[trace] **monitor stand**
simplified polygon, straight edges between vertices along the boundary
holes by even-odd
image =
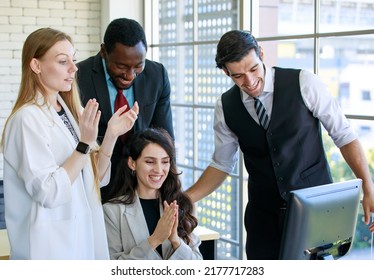
[[[347,254],[351,246],[352,240],[352,238],[349,238],[345,240],[341,240],[333,244],[327,244],[317,247],[305,250],[304,253],[305,255],[309,256],[309,260],[334,260],[343,256]]]
[[[330,254],[324,254],[317,256],[317,260],[334,260],[333,256]]]

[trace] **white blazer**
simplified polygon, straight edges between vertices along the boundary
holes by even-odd
[[[199,250],[201,241],[197,235],[193,233],[191,235],[191,244],[187,245],[181,238],[180,245],[175,251],[169,240],[164,241],[162,247],[163,257],[155,250],[152,249],[148,241],[148,237],[150,236],[148,228],[138,195],[135,200],[134,204],[128,205],[113,203],[106,203],[103,205],[104,209],[105,221],[107,232],[110,256],[111,259],[146,260],[198,260],[203,258]],[[162,215],[163,211],[160,204],[160,214]]]
[[[73,152],[77,144],[72,135],[57,113],[51,106],[43,105],[41,97],[38,105],[25,105],[10,119],[6,128],[4,142],[4,191],[5,217],[11,248],[10,259],[109,259],[102,206],[95,187],[92,167],[89,159],[77,179],[72,184],[66,172],[61,166]],[[63,100],[58,95],[58,100],[64,109],[76,133],[80,136],[79,128]],[[108,181],[111,172],[107,172],[105,180]]]

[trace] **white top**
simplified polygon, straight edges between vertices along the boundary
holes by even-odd
[[[76,143],[72,135],[52,106],[43,105],[41,97],[38,105],[25,105],[11,118],[6,128],[4,142],[4,195],[6,224],[11,248],[10,259],[109,259],[104,220],[102,206],[95,187],[92,167],[89,159],[77,179],[72,184],[62,165],[73,152],[76,147]],[[80,136],[78,125],[63,100],[58,95],[58,100],[64,109],[78,136]],[[109,182],[109,168],[103,181]]]
[[[314,117],[318,118],[331,137],[338,149],[358,138],[353,130],[349,122],[344,115],[336,99],[330,93],[326,85],[314,74],[306,70],[301,70],[299,79],[301,94],[306,107],[312,112]],[[224,119],[221,96],[217,100],[215,110],[214,128],[215,134],[215,149],[210,166],[227,173],[232,172],[238,159],[238,153],[239,145],[237,137],[228,127]],[[259,97],[264,106],[271,120],[271,114],[273,102],[274,84],[274,68],[266,68],[264,91]],[[247,94],[241,91],[241,95],[243,103],[249,113],[254,120],[259,123],[257,115],[254,108],[254,99]]]

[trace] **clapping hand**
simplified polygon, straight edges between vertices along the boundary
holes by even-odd
[[[176,231],[178,223],[178,206],[175,200],[170,205],[164,200],[164,210],[163,214],[159,220],[155,229],[152,235],[148,239],[151,246],[154,249],[168,239],[172,242],[173,248],[174,246],[173,242],[178,242],[179,247],[179,239]]]
[[[172,245],[174,249],[178,248],[180,245],[180,239],[177,232],[179,217],[179,205],[175,202],[177,201],[174,201],[169,205],[168,206],[166,202],[164,202],[164,208],[166,207],[170,207],[175,209],[175,216],[174,223],[172,228],[171,233],[168,238]]]
[[[83,111],[79,117],[79,127],[81,135],[81,136],[80,140],[85,143],[91,146],[92,147],[96,140],[98,133],[98,124],[100,119],[101,113],[98,109],[99,104],[98,103],[95,99],[91,99],[87,102],[86,106]]]
[[[139,107],[137,102],[135,102],[133,108],[126,112],[124,111],[127,109],[127,105],[125,105],[117,110],[113,115],[109,121],[108,124],[108,129],[114,137],[117,137],[129,131],[133,126],[138,117],[139,111]]]

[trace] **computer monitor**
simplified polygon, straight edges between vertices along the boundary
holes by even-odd
[[[347,254],[350,250],[354,237],[360,201],[362,180],[360,179],[359,179],[323,185],[292,191],[290,192],[288,208],[286,213],[283,237],[281,244],[280,259],[291,260],[332,259],[337,259]]]

